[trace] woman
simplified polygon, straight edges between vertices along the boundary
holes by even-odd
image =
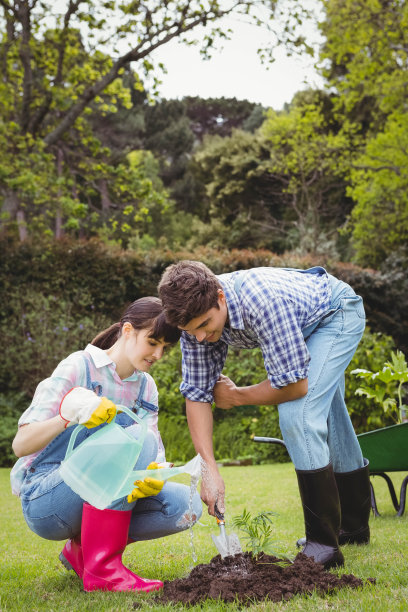
[[[122,555],[128,543],[162,537],[186,529],[200,517],[202,509],[199,495],[195,493],[190,509],[190,488],[184,485],[148,478],[139,483],[128,496],[114,501],[108,509],[100,510],[86,503],[62,480],[58,469],[65,456],[73,425],[82,423],[85,427],[78,435],[76,445],[112,420],[117,411],[116,404],[125,405],[147,421],[147,432],[135,469],[155,468],[165,461],[165,452],[158,428],[158,392],[153,379],[148,372],[152,365],[162,357],[165,347],[178,341],[180,332],[165,322],[160,299],[148,296],[135,301],[128,307],[120,321],[102,332],[82,351],[75,352],[60,363],[51,376],[39,384],[31,404],[20,418],[18,431],[13,442],[13,450],[19,458],[11,473],[12,492],[20,497],[24,517],[30,529],[43,538],[54,540],[68,539],[59,557],[66,569],[73,569],[83,581],[85,591],[102,590],[124,591],[129,590],[152,591],[163,587],[162,581],[142,579],[122,564]],[[137,438],[143,429],[124,413],[116,415],[116,422]]]

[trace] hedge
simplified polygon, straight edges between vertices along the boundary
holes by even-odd
[[[15,244],[3,240],[0,245],[2,255],[0,261],[0,325],[13,315],[8,296],[21,295],[30,290],[46,296],[54,295],[72,305],[72,314],[80,316],[98,313],[111,320],[117,320],[126,304],[144,295],[157,295],[157,282],[167,265],[181,259],[198,259],[207,264],[215,273],[219,273],[259,266],[276,266],[306,268],[315,265],[323,265],[327,270],[348,283],[363,297],[371,330],[388,334],[393,338],[397,347],[407,353],[408,347],[408,322],[405,311],[408,300],[408,276],[405,270],[394,268],[385,273],[347,264],[310,257],[299,257],[289,253],[278,256],[267,250],[217,250],[201,247],[193,252],[184,251],[154,250],[145,254],[108,247],[97,241],[58,241],[46,244],[36,243]],[[81,293],[87,296],[86,304],[81,304]]]

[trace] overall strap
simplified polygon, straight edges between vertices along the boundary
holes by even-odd
[[[143,399],[147,382],[147,378],[145,374],[143,374],[142,380],[139,392],[138,397],[134,404],[133,411],[136,412],[140,417],[144,415],[139,413],[138,409],[141,408],[145,410],[145,414],[150,413],[156,413],[159,407]]]
[[[102,396],[102,385],[98,382],[94,381],[93,382],[91,377],[89,363],[88,359],[84,353],[82,356],[85,364],[86,372],[86,384],[87,388],[95,392],[98,396]]]

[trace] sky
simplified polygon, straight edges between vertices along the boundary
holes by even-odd
[[[163,61],[168,72],[161,77],[162,84],[158,89],[160,96],[168,99],[181,98],[185,96],[199,96],[204,98],[217,97],[234,97],[241,100],[245,99],[278,110],[282,109],[284,104],[290,102],[296,92],[307,87],[318,88],[323,86],[323,81],[314,68],[312,58],[305,56],[287,57],[283,49],[274,50],[275,62],[268,66],[262,65],[257,53],[257,47],[271,44],[270,33],[257,27],[238,22],[228,24],[234,29],[232,40],[223,42],[224,47],[222,51],[215,51],[211,60],[202,60],[198,47],[182,45],[174,41],[168,43],[161,49],[156,50],[153,55],[156,61]],[[314,32],[310,35],[317,41],[319,37]]]
[[[229,16],[215,23],[226,31],[230,27],[233,31],[230,41],[223,41],[223,49],[219,51],[214,50],[212,60],[203,60],[199,52],[199,46],[187,46],[174,40],[157,49],[152,55],[153,61],[165,63],[167,74],[158,75],[162,83],[157,90],[162,98],[172,99],[181,98],[185,96],[199,96],[205,98],[220,97],[244,99],[278,110],[282,109],[285,103],[289,103],[296,92],[307,87],[322,88],[323,82],[313,66],[313,59],[306,55],[287,57],[283,48],[274,49],[275,63],[262,65],[257,53],[258,47],[269,47],[272,43],[271,34],[266,29],[245,23],[240,18]],[[302,34],[306,35],[308,42],[316,46],[319,42],[319,35],[313,23],[302,24]],[[54,0],[54,7],[63,14],[66,10],[67,0]],[[316,0],[302,0],[303,4],[316,12],[319,4]],[[192,38],[199,38],[203,30],[196,28],[192,33]],[[115,49],[120,49],[120,43]],[[129,50],[125,46],[123,51]],[[149,91],[149,82],[146,86]]]

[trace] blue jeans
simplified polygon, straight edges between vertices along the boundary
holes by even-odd
[[[78,535],[81,530],[82,509],[84,501],[65,484],[60,475],[58,468],[65,454],[70,432],[68,428],[49,444],[46,448],[35,460],[24,481],[21,491],[21,499],[23,514],[27,524],[32,531],[43,538],[51,540],[64,540]],[[128,537],[134,541],[158,538],[185,530],[200,518],[202,511],[200,495],[195,491],[191,500],[192,520],[190,520],[190,488],[185,485],[167,481],[162,490],[157,496],[140,499],[129,504],[126,497],[115,501],[109,508],[120,510],[131,510],[132,514]],[[157,442],[153,433],[148,432],[134,469],[145,469],[157,456]],[[138,429],[132,426],[133,422],[127,415],[121,414],[116,418],[116,422],[126,427],[131,426],[132,433],[136,438]],[[96,430],[82,430],[78,442]]]
[[[282,404],[278,407],[281,432],[289,454],[297,470],[315,470],[326,466],[331,463],[335,472],[349,472],[364,466],[363,459],[360,447],[347,410],[344,398],[344,373],[352,358],[363,333],[365,325],[365,315],[362,300],[347,284],[329,275],[332,292],[331,309],[312,330],[304,330],[305,340],[311,356],[308,378],[308,393],[300,399]]]

